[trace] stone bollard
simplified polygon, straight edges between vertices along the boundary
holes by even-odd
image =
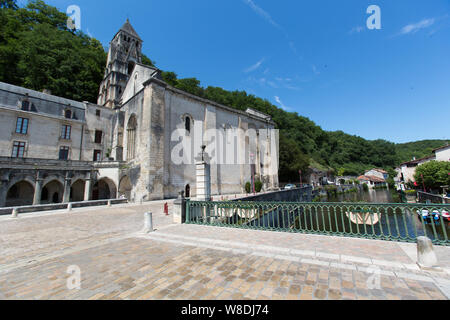
[[[151,212],[146,212],[144,215],[144,228],[143,233],[147,233],[145,234],[151,233],[154,231],[153,226],[153,217]]]
[[[12,218],[18,218],[18,209],[16,208],[14,208],[12,212]]]
[[[112,202],[110,199],[107,204],[108,207],[112,207]]]
[[[185,223],[186,219],[186,199],[184,195],[184,191],[180,191],[182,192],[179,192],[179,197],[174,201],[173,212],[173,222],[176,224],[180,224]]]
[[[71,212],[73,208],[73,207],[72,203],[69,203],[67,209],[68,212]]]
[[[418,264],[421,268],[428,269],[434,268],[438,266],[438,262],[437,257],[434,251],[432,242],[429,238],[425,237],[419,237],[417,238],[418,260]]]

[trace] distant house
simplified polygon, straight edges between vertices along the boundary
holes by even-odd
[[[375,176],[370,176],[364,175],[359,177],[358,176],[358,181],[362,184],[367,184],[369,188],[373,188],[381,186],[385,186],[387,184],[386,179]]]
[[[358,181],[362,184],[366,184],[370,187],[368,188],[373,188],[387,185],[387,181],[386,181],[389,177],[389,176],[388,172],[382,169],[373,169],[366,172],[365,175],[358,177]]]
[[[366,176],[372,176],[380,178],[386,181],[389,177],[389,176],[388,172],[382,169],[373,169],[371,170],[366,172],[365,175]]]
[[[400,177],[401,181],[406,183],[411,182],[416,182],[414,176],[416,172],[417,167],[426,163],[433,161],[439,161],[450,162],[450,145],[449,145],[433,150],[433,155],[424,158],[418,159],[414,159],[411,161],[400,164]]]
[[[401,173],[400,171],[402,181],[406,183],[411,182],[415,182],[415,180],[414,176],[416,172],[417,167],[426,163],[436,160],[436,156],[430,156],[423,158],[419,159],[415,159],[411,161],[403,163],[400,165]]]
[[[435,153],[436,161],[441,161],[450,162],[450,145],[449,145],[433,150],[434,155]]]

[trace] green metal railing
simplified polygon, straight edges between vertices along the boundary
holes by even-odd
[[[351,237],[406,242],[416,242],[418,236],[428,236],[434,244],[449,246],[450,220],[447,215],[450,210],[450,205],[424,204],[386,204],[352,203],[305,203],[283,202],[214,202],[186,201],[186,223],[226,227],[301,233]]]

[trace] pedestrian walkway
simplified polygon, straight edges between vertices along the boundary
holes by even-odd
[[[163,213],[164,201],[137,206],[127,206],[46,214],[22,216],[18,219],[0,219],[0,299],[190,299],[194,300],[215,299],[248,299],[337,300],[342,299],[361,300],[395,299],[448,300],[450,287],[448,270],[449,248],[437,248],[442,268],[441,272],[423,272],[415,266],[413,245],[369,240],[353,239],[190,225],[174,225]],[[141,234],[144,223],[142,214],[147,211],[153,211],[156,231],[150,234]],[[81,289],[70,290],[66,284],[72,275],[66,272],[74,266],[80,269]]]

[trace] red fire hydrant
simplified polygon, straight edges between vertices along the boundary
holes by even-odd
[[[168,203],[165,203],[164,208],[164,212],[167,217],[169,214],[169,208]]]

